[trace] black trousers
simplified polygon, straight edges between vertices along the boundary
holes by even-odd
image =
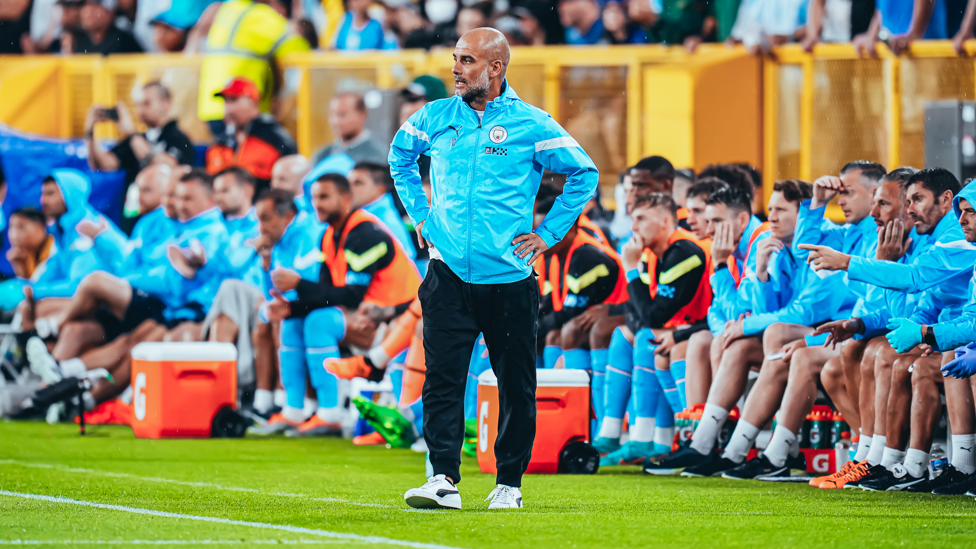
[[[497,483],[517,487],[529,463],[536,430],[536,338],[538,326],[539,288],[534,276],[509,284],[474,284],[462,282],[444,262],[432,259],[425,279],[419,289],[419,296],[423,309],[423,329],[427,371],[422,395],[424,410],[424,433],[434,474],[444,474],[456,482],[460,481],[460,456],[464,433],[464,395],[470,360],[478,334],[483,333],[489,353],[492,369],[498,379],[499,407],[498,434],[494,448],[497,466]]]

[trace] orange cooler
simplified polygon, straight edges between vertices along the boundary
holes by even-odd
[[[537,373],[537,429],[532,454],[527,473],[542,474],[554,474],[560,471],[560,457],[570,444],[586,444],[589,440],[591,411],[590,378],[586,371],[561,369],[549,370],[539,369]],[[485,473],[496,473],[494,446],[497,435],[498,412],[499,408],[497,380],[492,370],[487,370],[478,377],[478,434],[477,457],[480,469]]]
[[[133,394],[133,432],[136,437],[153,439],[175,437],[210,437],[214,417],[223,408],[237,408],[237,352],[235,346],[229,343],[195,342],[138,343],[133,349],[131,379]]]

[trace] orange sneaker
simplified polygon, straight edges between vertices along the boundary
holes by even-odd
[[[867,475],[871,465],[865,460],[855,465],[844,475],[838,478],[824,480],[819,486],[820,489],[838,489],[842,488],[848,483],[857,481],[863,478]]]
[[[354,356],[343,359],[337,359],[333,358],[325,359],[324,364],[325,369],[340,379],[364,378],[370,381],[383,381],[384,370],[377,368],[367,361],[366,357],[362,356]]]
[[[280,412],[271,416],[265,425],[250,427],[247,432],[250,434],[261,435],[267,435],[280,434],[299,427],[302,423],[290,421],[284,415]]]
[[[304,437],[309,436],[341,435],[342,429],[341,423],[338,422],[334,423],[327,422],[316,414],[295,429],[286,431],[286,436]]]
[[[819,487],[821,483],[827,480],[836,480],[846,475],[856,464],[854,461],[849,461],[843,465],[840,470],[831,475],[816,477],[809,481],[809,485],[813,487]]]
[[[84,413],[84,418],[86,423],[92,425],[131,425],[133,417],[133,411],[131,406],[125,404],[116,398],[102,403],[93,409]],[[74,422],[78,423],[78,418],[76,417]]]
[[[371,433],[354,437],[352,441],[353,444],[359,446],[380,445],[384,445],[388,442],[379,432],[375,431]]]

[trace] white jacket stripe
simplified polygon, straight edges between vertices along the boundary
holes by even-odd
[[[426,142],[430,142],[428,135],[424,132],[419,130],[408,121],[406,121],[401,127],[400,129],[408,134],[420,139]]]
[[[552,149],[561,148],[570,148],[579,147],[581,148],[577,141],[573,138],[568,136],[554,138],[541,141],[535,143],[535,151],[539,152]]]

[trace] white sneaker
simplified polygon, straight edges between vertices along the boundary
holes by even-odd
[[[35,329],[39,337],[43,339],[47,339],[51,337],[57,337],[59,334],[59,326],[56,318],[52,316],[53,317],[41,317],[36,319],[35,324]]]
[[[411,507],[419,509],[437,509],[441,508],[458,509],[462,508],[461,498],[457,489],[442,473],[429,478],[427,483],[419,488],[408,490],[404,495],[405,502]]]
[[[425,439],[421,436],[411,445],[410,449],[415,452],[422,453],[428,453],[428,448]]]
[[[46,384],[50,385],[61,381],[63,377],[57,362],[51,354],[49,353],[45,344],[40,338],[35,336],[28,339],[26,346],[26,352],[31,371],[40,377]]]
[[[523,507],[523,502],[522,495],[519,488],[502,485],[498,485],[484,501],[491,501],[488,509],[519,509]]]

